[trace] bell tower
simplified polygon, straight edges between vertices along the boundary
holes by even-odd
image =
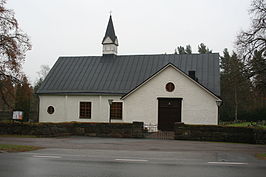
[[[107,27],[105,35],[102,41],[103,49],[103,55],[117,55],[118,40],[116,34],[115,36],[115,32],[112,20],[112,16],[110,15],[109,21]]]

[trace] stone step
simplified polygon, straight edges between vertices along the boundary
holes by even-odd
[[[154,139],[164,139],[173,140],[175,135],[174,132],[170,131],[159,131],[157,132],[147,133],[145,137],[145,138]]]

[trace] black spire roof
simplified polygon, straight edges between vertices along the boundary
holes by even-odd
[[[104,41],[108,36],[112,41],[114,44],[116,39],[117,39],[117,35],[116,37],[115,32],[112,20],[112,17],[111,14],[109,20],[105,35],[102,41],[102,45]]]

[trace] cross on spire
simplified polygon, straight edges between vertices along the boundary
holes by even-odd
[[[116,37],[115,32],[112,20],[112,16],[110,14],[109,20],[106,31],[105,35],[102,42],[103,44],[107,37],[109,37],[111,39],[112,43],[116,44],[117,45],[115,42],[117,39],[117,35]]]

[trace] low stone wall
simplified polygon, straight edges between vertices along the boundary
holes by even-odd
[[[134,122],[132,123],[110,123],[112,124],[106,123],[0,123],[0,134],[5,134],[28,135],[32,135],[48,137],[55,136],[63,136],[74,135],[87,136],[108,137],[112,137],[135,138],[141,138],[144,136],[143,129],[143,122]]]
[[[189,140],[210,141],[232,142],[243,143],[262,144],[266,144],[266,130],[264,129],[260,129],[245,127],[232,127],[226,126],[204,125],[189,125],[181,123],[176,123],[175,126],[175,139],[178,140]]]

